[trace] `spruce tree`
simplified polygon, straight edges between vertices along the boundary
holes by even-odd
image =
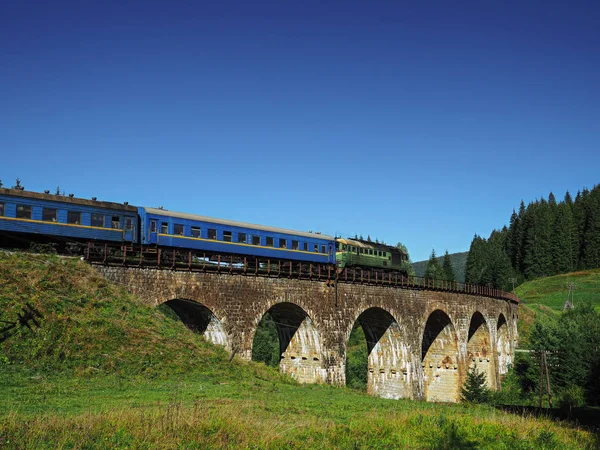
[[[443,273],[438,260],[434,249],[433,248],[431,254],[427,263],[425,274],[425,278],[430,279],[438,280],[443,279]]]
[[[553,229],[551,244],[551,249],[553,268],[552,274],[565,273],[569,272],[573,270],[572,258],[573,220],[571,209],[566,202],[561,202],[557,208],[557,213]]]
[[[466,263],[465,274],[465,280],[467,283],[478,284],[483,284],[487,283],[487,267],[488,261],[487,248],[487,241],[476,234],[472,241]]]
[[[461,399],[463,402],[474,403],[485,403],[489,401],[490,397],[490,392],[487,386],[486,373],[478,371],[476,365],[469,369],[464,385],[461,389]]]
[[[585,206],[585,222],[583,236],[582,254],[584,267],[588,269],[596,268],[600,267],[600,186],[596,186],[589,194]]]
[[[457,280],[456,279],[455,273],[452,264],[448,250],[446,250],[443,261],[442,266],[442,268],[443,278],[447,281],[453,282]]]
[[[494,288],[508,290],[508,282],[512,272],[510,260],[505,250],[505,241],[508,235],[508,231],[505,226],[502,231],[493,230],[487,242],[488,263],[486,271],[487,283],[491,283]]]

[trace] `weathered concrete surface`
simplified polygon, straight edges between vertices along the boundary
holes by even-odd
[[[369,356],[368,393],[388,398],[407,398],[454,402],[459,400],[459,390],[464,381],[469,365],[477,361],[478,369],[486,372],[490,388],[500,386],[500,377],[512,361],[516,338],[517,303],[469,294],[354,284],[339,283],[337,287],[321,282],[279,278],[193,273],[178,271],[95,266],[106,278],[122,285],[151,306],[176,300],[183,320],[192,321],[194,316],[203,316],[196,327],[212,342],[217,343],[245,359],[250,359],[255,330],[263,315],[269,310],[277,323],[282,357],[280,368],[301,382],[315,382],[345,385],[346,347],[351,330],[357,320],[362,325],[367,337]]]

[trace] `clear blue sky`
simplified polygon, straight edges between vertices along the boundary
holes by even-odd
[[[60,188],[79,196],[118,201],[303,230],[345,235],[361,234],[407,245],[413,261],[427,258],[433,247],[437,253],[467,251],[474,233],[487,237],[492,230],[506,224],[513,208],[553,192],[558,196],[600,183],[600,1],[348,2],[289,2],[280,0],[269,2],[126,2],[4,2],[0,15],[0,179],[8,186],[19,176],[28,191]]]

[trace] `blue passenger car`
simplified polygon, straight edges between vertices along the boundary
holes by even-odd
[[[277,259],[295,260],[319,263],[335,263],[335,241],[333,237],[315,233],[303,232],[214,218],[139,206],[138,211],[140,218],[140,240],[142,244],[181,248],[203,252],[226,253],[238,255],[249,255]]]
[[[137,208],[122,204],[84,199],[44,193],[45,194],[15,189],[6,189],[0,188],[0,232],[21,233],[40,236],[57,237],[76,240],[130,243],[137,243],[138,220],[137,215]]]

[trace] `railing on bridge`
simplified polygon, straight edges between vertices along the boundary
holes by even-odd
[[[92,264],[98,264],[161,269],[248,275],[282,278],[282,277],[326,282],[332,285],[336,283],[350,283],[376,285],[410,289],[444,291],[504,299],[516,303],[520,301],[515,294],[491,287],[453,281],[439,280],[407,275],[403,273],[374,268],[347,267],[343,269],[337,269],[335,265],[282,260],[236,255],[226,255],[203,253],[173,249],[152,249],[141,247],[117,247],[106,244],[96,244],[89,242],[85,252],[85,259]]]

